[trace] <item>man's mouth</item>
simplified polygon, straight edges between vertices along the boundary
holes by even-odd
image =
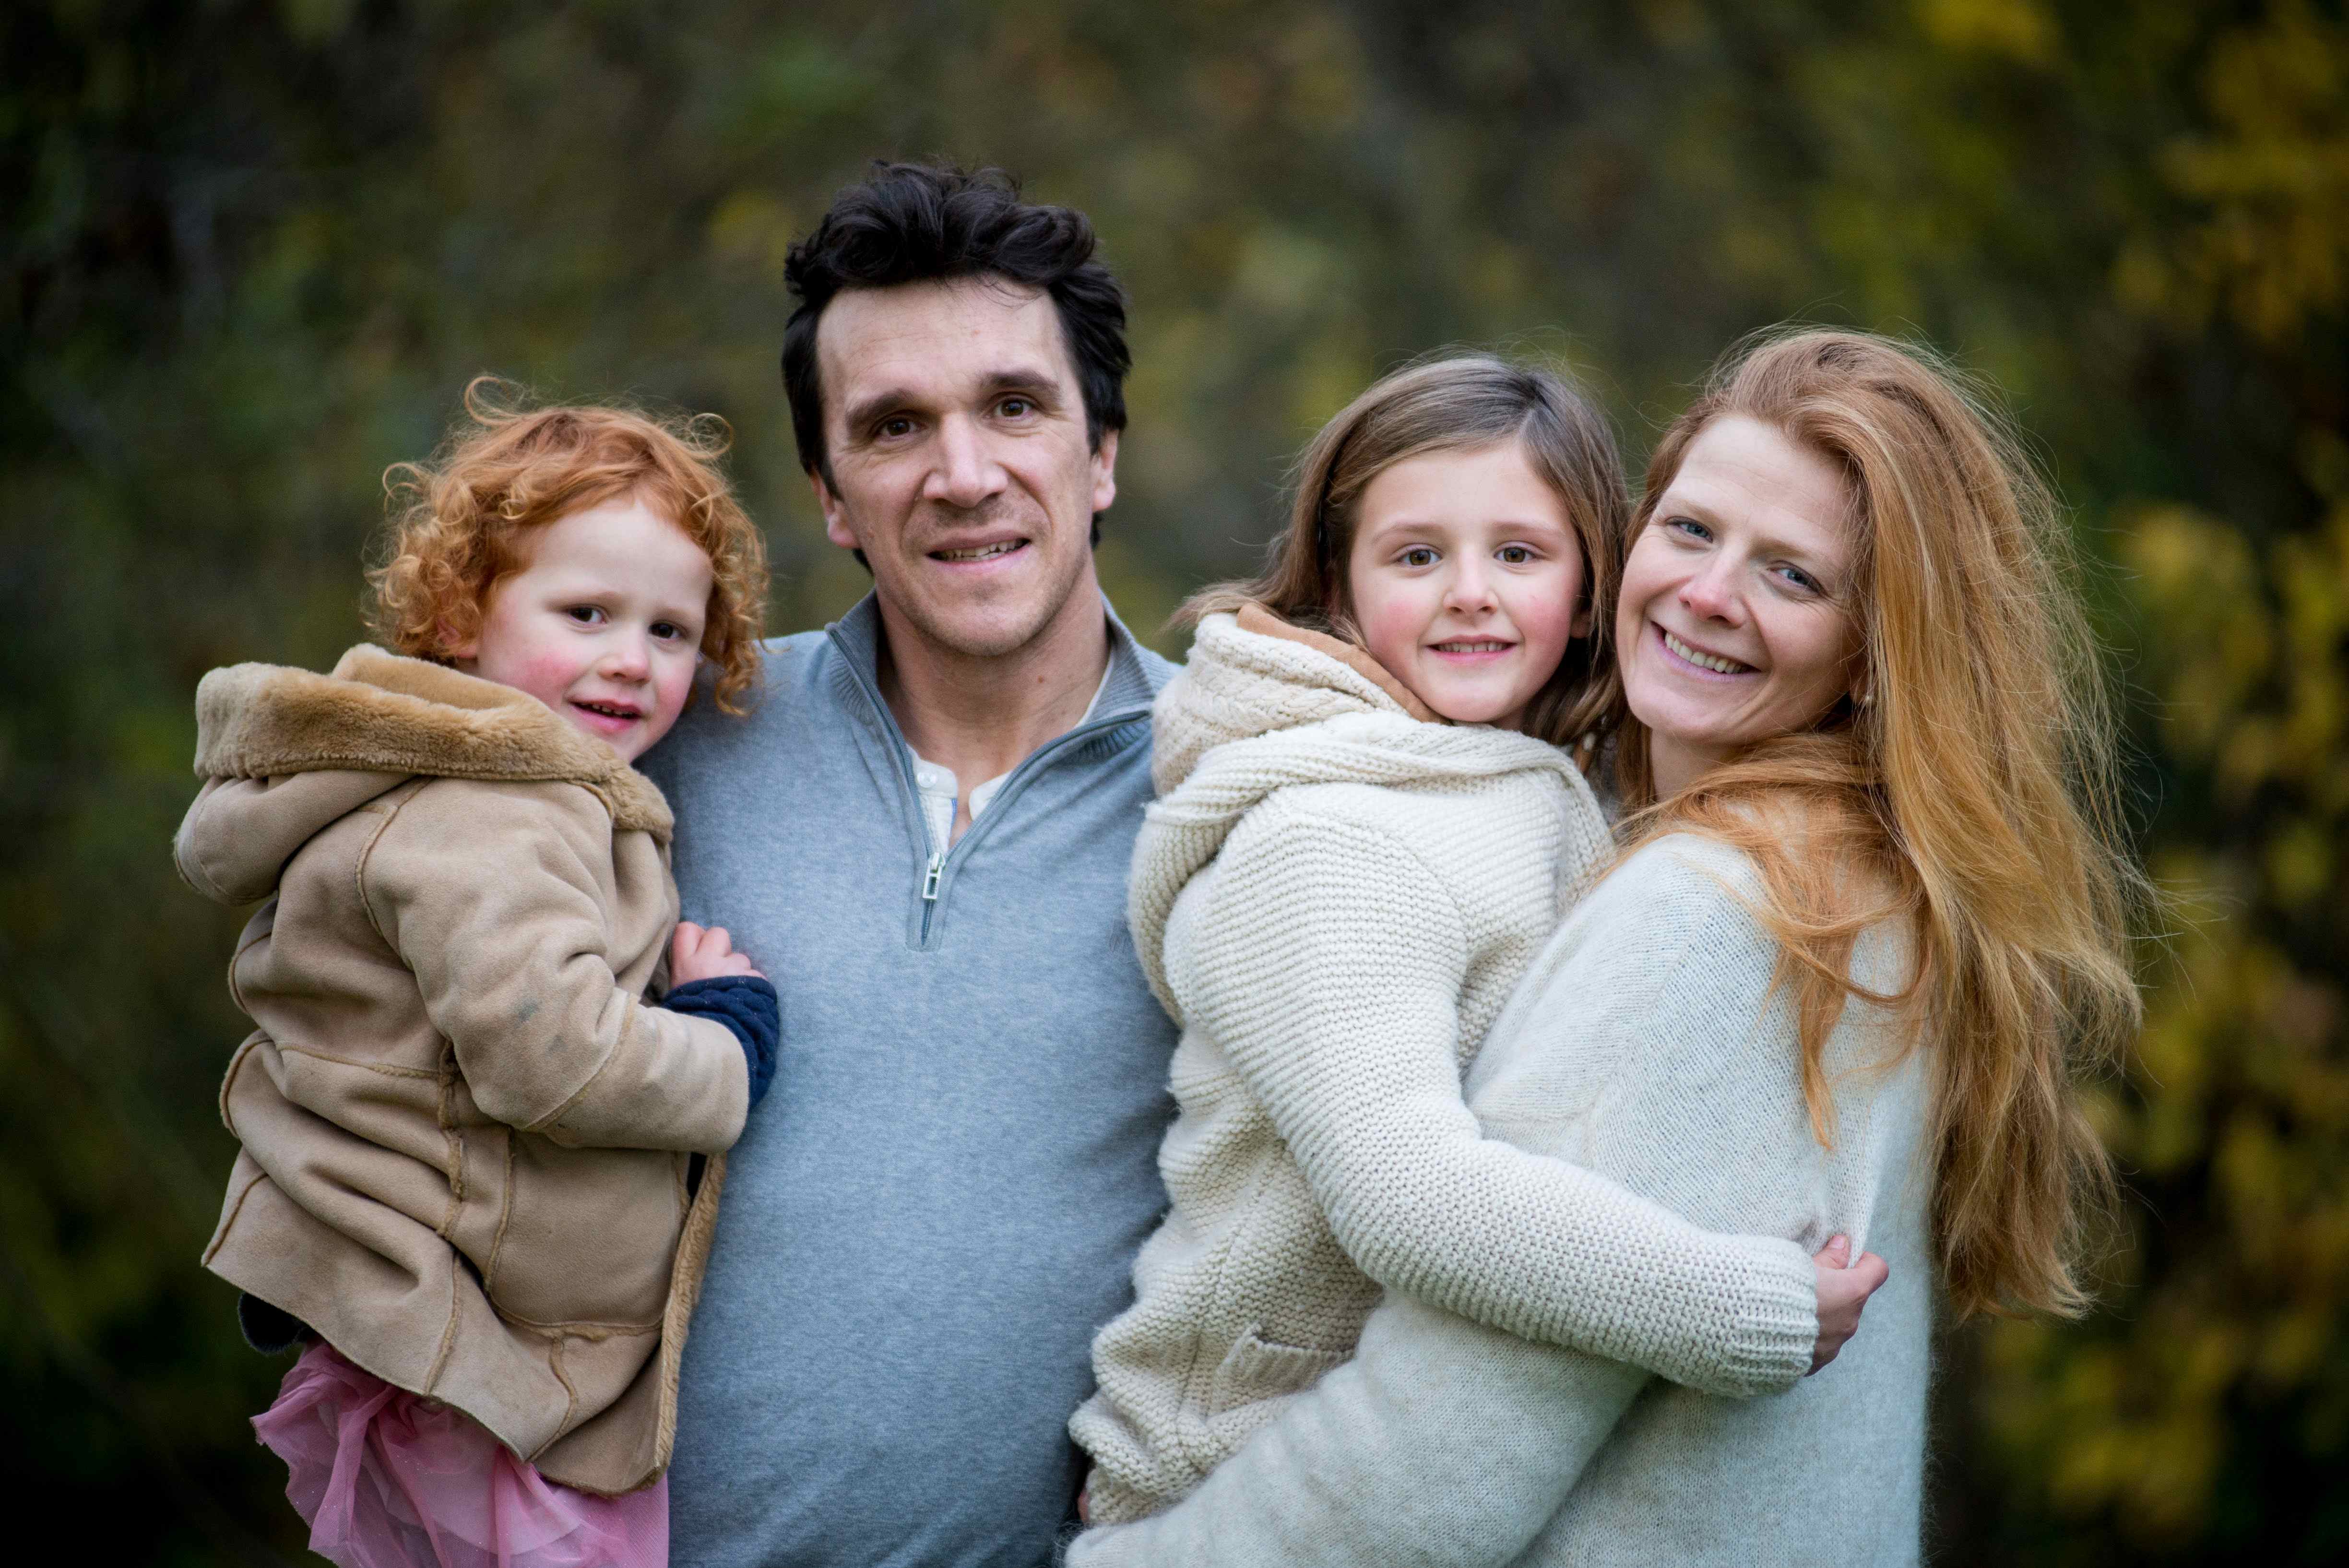
[[[1664,647],[1676,657],[1701,669],[1718,673],[1732,674],[1749,672],[1755,667],[1696,649],[1659,626],[1659,631]]]
[[[956,564],[987,561],[1003,556],[1026,547],[1028,542],[1024,539],[1014,539],[966,547],[933,551],[928,554],[932,559]]]

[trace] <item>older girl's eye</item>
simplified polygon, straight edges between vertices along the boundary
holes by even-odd
[[[1514,566],[1521,566],[1532,563],[1535,558],[1535,552],[1529,547],[1519,544],[1502,546],[1495,554],[1504,564]]]
[[[1403,551],[1398,558],[1399,564],[1408,567],[1423,567],[1434,565],[1438,557],[1437,554],[1433,548],[1425,546],[1414,546]]]

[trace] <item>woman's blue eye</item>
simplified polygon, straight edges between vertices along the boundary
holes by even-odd
[[[1681,532],[1691,537],[1702,540],[1709,540],[1712,536],[1710,531],[1702,524],[1693,519],[1682,516],[1667,518],[1663,524],[1667,529]]]
[[[1787,580],[1810,592],[1823,594],[1825,590],[1818,581],[1801,568],[1790,566],[1781,568]]]

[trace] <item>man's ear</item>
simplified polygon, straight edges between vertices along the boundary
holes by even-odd
[[[854,550],[860,546],[860,542],[847,524],[843,504],[825,480],[820,470],[811,470],[809,478],[824,522],[825,534],[828,540],[837,545]]]
[[[1115,500],[1116,489],[1114,472],[1120,432],[1112,429],[1102,432],[1099,445],[1092,455],[1091,465],[1093,483],[1091,510],[1096,515],[1108,510]]]

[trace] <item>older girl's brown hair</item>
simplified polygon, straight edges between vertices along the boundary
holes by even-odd
[[[722,710],[739,714],[756,679],[768,579],[762,536],[738,504],[718,464],[730,441],[725,422],[713,415],[667,420],[626,408],[572,405],[527,409],[507,384],[486,375],[469,383],[464,397],[466,421],[426,462],[394,464],[384,475],[392,517],[380,563],[368,572],[370,627],[389,649],[446,663],[446,649],[475,636],[498,581],[521,567],[528,534],[575,511],[633,495],[674,523],[710,557],[714,580],[699,650],[717,670],[714,696]]]
[[[2126,944],[2128,919],[2146,884],[2128,858],[2117,801],[2115,727],[2099,657],[2071,576],[2068,542],[2059,508],[2009,425],[1963,378],[1919,349],[1862,333],[1779,328],[1732,350],[1653,452],[1637,524],[1645,528],[1695,438],[1715,419],[1742,415],[1765,423],[1837,465],[1850,493],[1859,655],[1854,691],[1813,731],[1759,744],[1657,803],[1643,726],[1628,719],[1616,757],[1634,839],[1691,829],[1735,845],[1757,865],[1797,1025],[1805,1090],[1822,1142],[1833,1136],[1823,1047],[1854,987],[1848,965],[1859,932],[1889,917],[1912,932],[1918,969],[1905,993],[1867,1000],[1888,1005],[1931,1061],[1934,1226],[1947,1287],[1959,1312],[2085,1309],[2076,1269],[2085,1214],[2112,1191],[2109,1159],[2077,1103],[2075,1071],[2124,1047],[2141,1019]]]
[[[1358,642],[1345,575],[1361,495],[1377,475],[1398,462],[1433,452],[1475,449],[1514,440],[1563,503],[1582,550],[1586,600],[1592,606],[1610,606],[1630,508],[1612,429],[1588,399],[1562,375],[1485,354],[1444,358],[1393,372],[1366,389],[1326,425],[1298,461],[1288,526],[1274,543],[1266,571],[1256,579],[1216,585],[1193,597],[1175,618],[1181,624],[1256,601],[1293,623]],[[1560,746],[1593,739],[1620,708],[1610,625],[1594,613],[1590,634],[1571,642],[1560,665],[1527,709],[1525,732]]]

